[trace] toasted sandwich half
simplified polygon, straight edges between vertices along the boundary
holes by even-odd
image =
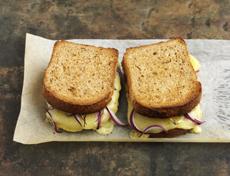
[[[197,126],[202,123],[200,120],[202,113],[200,103],[202,92],[202,88],[201,84],[198,80],[196,72],[193,67],[188,53],[187,46],[184,40],[180,38],[175,38],[168,41],[154,44],[131,48],[128,48],[123,58],[122,65],[127,83],[126,84],[128,107],[128,121],[135,131],[131,131],[130,137],[175,137],[190,131],[198,133],[202,130]]]
[[[120,64],[118,60],[118,50],[111,48],[106,48],[80,44],[64,41],[57,41],[54,45],[51,59],[45,73],[44,79],[43,94],[48,106],[46,114],[47,116],[46,122],[49,122],[53,124],[56,132],[60,132],[60,129],[71,132],[77,132],[86,129],[90,129],[95,130],[99,133],[105,135],[110,133],[113,131],[115,123],[111,120],[110,115],[117,113],[118,107],[119,91],[121,90],[120,77]]]

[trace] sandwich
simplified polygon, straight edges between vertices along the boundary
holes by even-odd
[[[84,129],[89,130],[94,130],[100,134],[107,135],[113,131],[116,121],[117,123],[115,113],[117,112],[118,108],[119,91],[121,90],[121,86],[120,82],[121,78],[120,64],[118,60],[118,50],[111,48],[96,47],[94,46],[79,44],[66,41],[57,41],[54,45],[51,59],[45,72],[43,90],[43,95],[47,103],[46,114],[47,117],[45,121],[54,125],[55,131],[59,133],[63,130],[70,132],[79,132]]]
[[[173,39],[155,44],[146,45],[138,47],[128,48],[123,57],[122,65],[126,81],[126,95],[128,103],[128,110],[127,115],[129,124],[133,129],[130,134],[130,138],[146,138],[150,137],[167,138],[179,136],[188,132],[200,133],[202,129],[198,126],[204,122],[200,121],[202,114],[200,103],[202,92],[202,86],[198,79],[197,74],[195,69],[199,69],[199,63],[193,56],[189,55],[185,41],[180,38],[173,38]]]

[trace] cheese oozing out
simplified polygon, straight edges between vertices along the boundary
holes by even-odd
[[[202,131],[200,127],[190,120],[185,117],[184,115],[171,117],[176,123],[176,125],[171,122],[169,118],[164,119],[156,118],[150,118],[137,113],[134,110],[134,119],[135,123],[139,129],[143,131],[144,130],[148,127],[154,125],[159,125],[163,127],[168,131],[176,128],[190,130],[190,132],[196,133],[200,133]],[[202,115],[202,111],[199,103],[190,113],[192,115],[197,119],[200,120]],[[129,135],[131,139],[132,137],[133,139],[137,138],[148,138],[150,134],[144,134],[142,135],[134,130],[132,130]],[[200,68],[199,60],[198,62],[192,55],[189,55],[190,59],[195,71],[198,71]],[[128,121],[130,125],[130,115],[133,109],[133,106],[128,98],[128,91],[127,91],[126,95],[128,103],[128,113],[127,111]],[[153,129],[147,132],[158,133],[162,132],[162,130],[160,129]],[[128,90],[127,83],[125,89]]]
[[[200,63],[199,62],[194,56],[190,55],[189,54],[190,61],[195,71],[198,71],[200,68]]]
[[[98,117],[96,113],[86,114],[85,121],[85,122],[80,117],[79,120],[80,120],[82,125],[80,125],[77,121],[74,116],[68,116],[66,112],[54,108],[51,110],[49,110],[54,122],[56,123],[57,129],[62,129],[69,132],[78,132],[84,130],[82,129],[91,130],[96,130],[97,133],[104,135],[106,135],[110,133],[114,130],[115,123],[111,120],[110,115],[106,109],[107,108],[104,108],[104,112],[101,118],[101,122],[100,127],[101,128],[97,129],[98,123]],[[112,96],[112,100],[108,103],[107,107],[115,114],[117,112],[119,103],[119,92],[121,89],[120,78],[117,72],[115,77],[114,84],[114,91]],[[47,112],[46,114],[47,118],[46,118],[45,122],[50,123],[48,122],[52,123],[50,116]],[[48,107],[52,106],[51,105],[47,103]],[[119,62],[118,67],[119,68],[120,67],[120,63]]]

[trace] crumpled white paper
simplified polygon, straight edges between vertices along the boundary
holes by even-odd
[[[54,41],[33,35],[27,33],[26,38],[24,73],[24,79],[21,103],[21,108],[16,127],[13,140],[20,143],[27,144],[34,144],[55,141],[92,141],[149,142],[230,142],[230,41],[226,40],[209,40],[193,39],[185,40],[190,54],[200,61],[201,67],[198,76],[203,88],[203,94],[201,102],[203,113],[202,121],[206,122],[201,125],[202,131],[200,134],[188,133],[184,135],[174,138],[159,139],[155,138],[141,139],[130,139],[129,135],[131,128],[115,126],[115,130],[110,134],[106,136],[101,135],[93,131],[83,131],[79,133],[68,133],[70,132],[55,133],[53,126],[44,122],[46,117],[44,107],[46,107],[45,101],[42,95],[42,89],[45,70],[51,57]],[[166,40],[146,39],[148,40],[129,40],[85,39],[75,39],[70,41],[90,45],[114,48],[119,49],[119,59],[122,60],[126,48],[155,43]],[[121,93],[119,109],[117,115],[123,122],[127,121],[126,116],[127,104],[125,96],[124,83],[123,79],[123,89]]]

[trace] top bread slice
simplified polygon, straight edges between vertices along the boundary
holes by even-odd
[[[54,45],[51,59],[45,73],[43,91],[43,95],[47,102],[57,109],[70,113],[85,114],[96,112],[104,108],[109,103],[112,98],[114,87],[114,82],[118,60],[118,50],[111,48],[106,48],[80,44],[64,41],[57,41]]]
[[[196,73],[190,61],[186,44],[184,40],[180,38],[175,38],[165,42],[137,47],[127,49],[125,55],[124,53],[122,64],[125,76],[128,86],[129,98],[136,112],[148,117],[155,118],[168,118],[173,116],[182,115],[191,111],[200,101],[202,93],[202,87],[200,82],[198,81]]]

